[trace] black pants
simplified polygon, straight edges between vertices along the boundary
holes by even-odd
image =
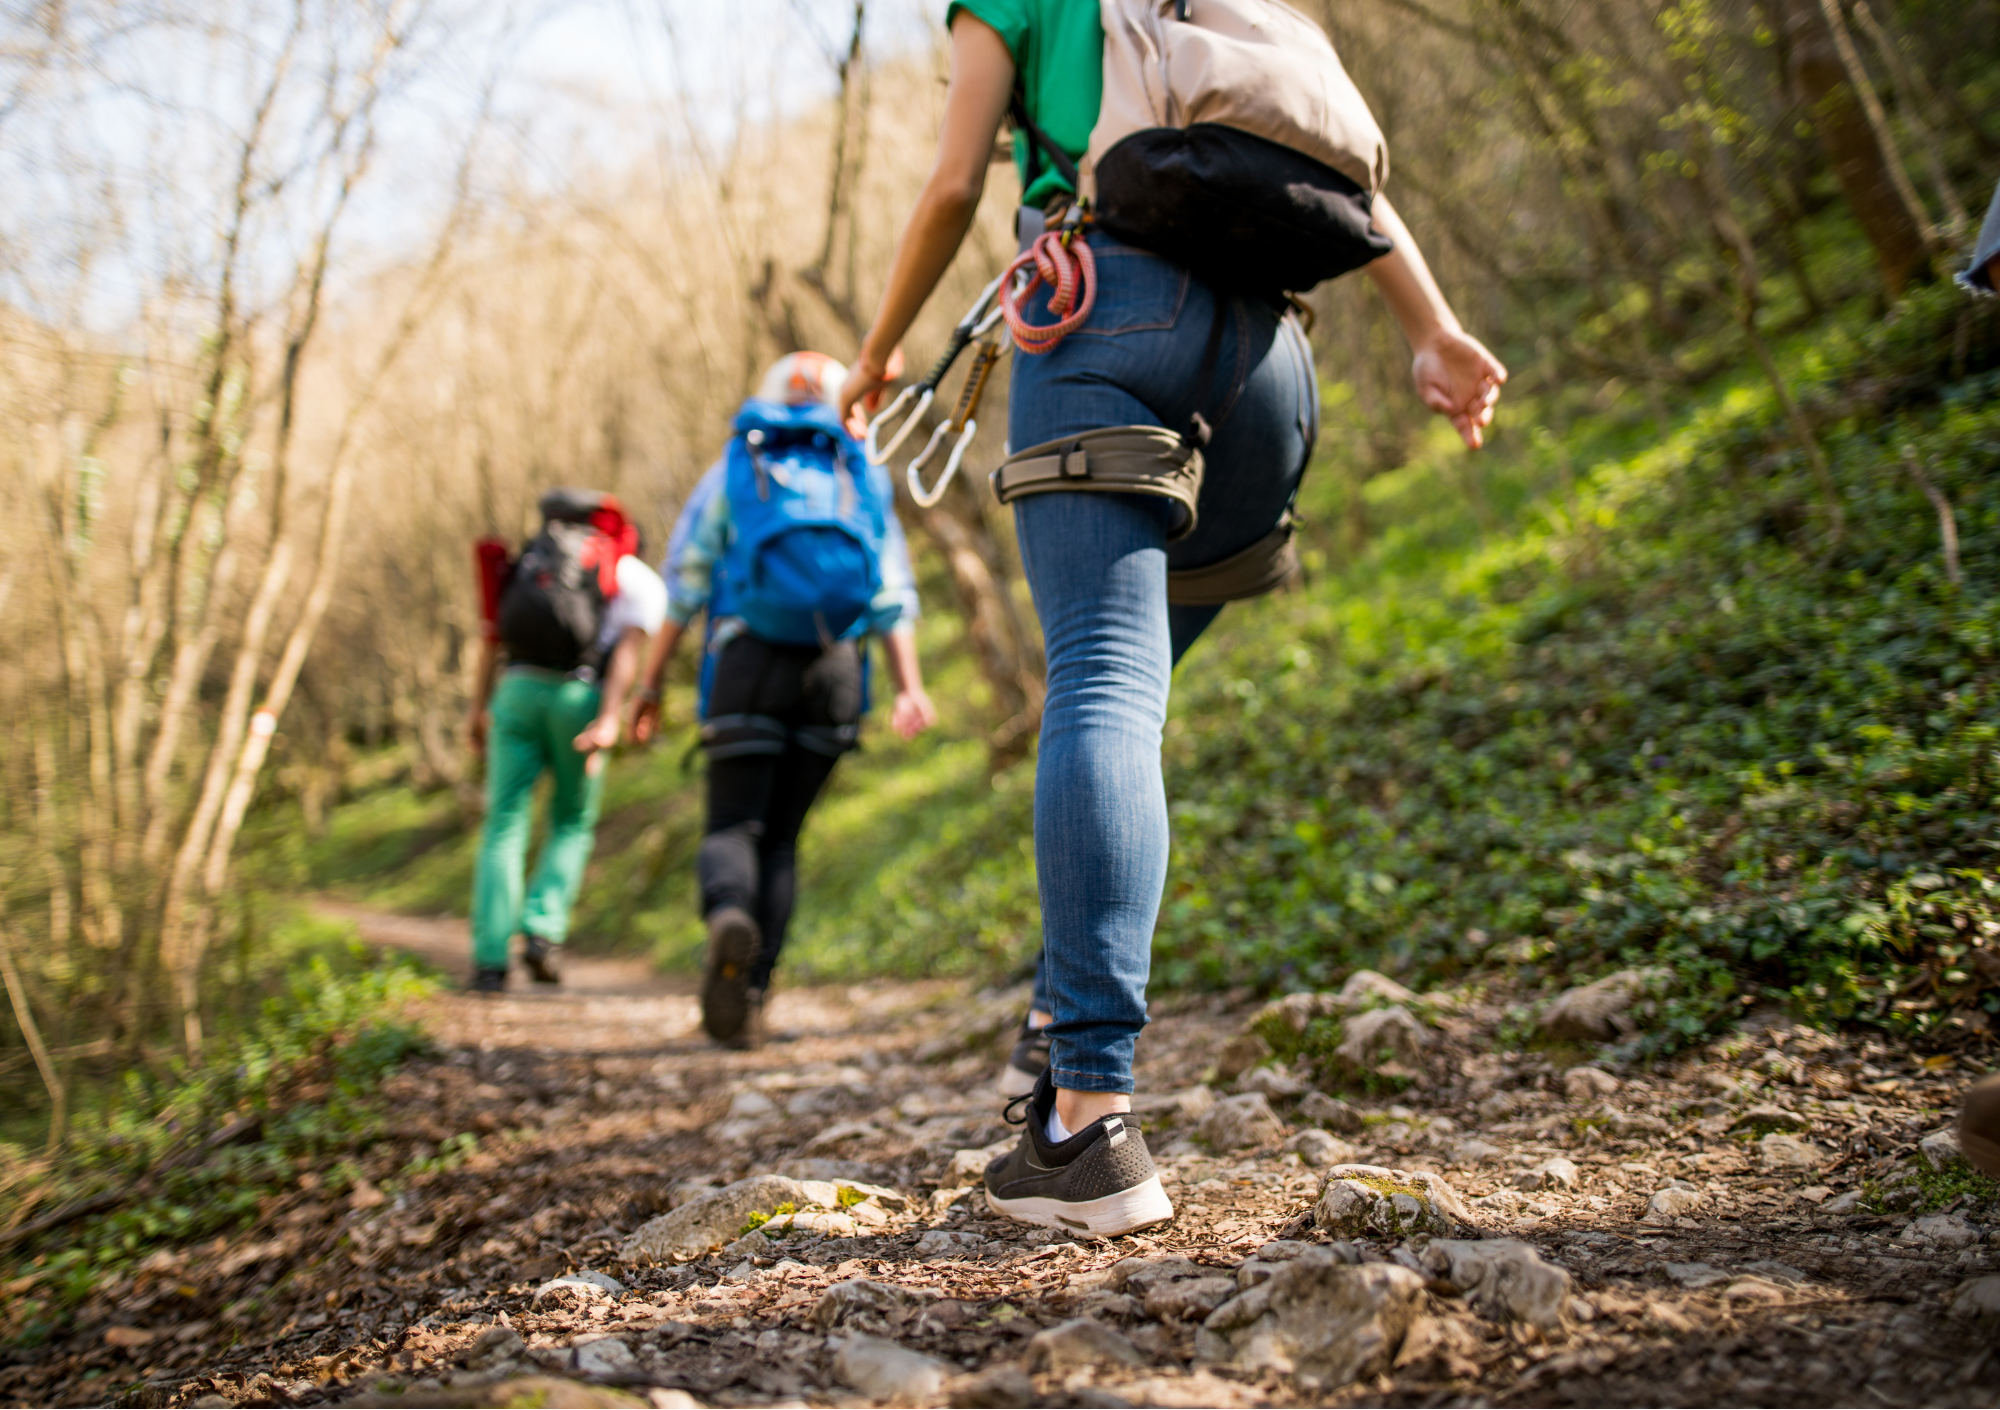
[[[855,743],[862,704],[862,660],[858,643],[845,640],[827,648],[774,645],[744,634],[727,643],[717,664],[703,733],[708,757],[708,823],[697,863],[704,917],[724,906],[739,906],[758,921],[763,947],[749,979],[753,988],[766,987],[785,938],[796,891],[796,844],[807,813],[843,752]]]

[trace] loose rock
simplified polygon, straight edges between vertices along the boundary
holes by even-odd
[[[1284,1143],[1284,1149],[1298,1154],[1307,1166],[1320,1167],[1354,1161],[1358,1153],[1352,1144],[1317,1128],[1310,1128],[1294,1135]]]
[[[624,1261],[645,1263],[680,1262],[696,1258],[739,1237],[751,1213],[771,1214],[783,1203],[799,1204],[806,1196],[798,1181],[769,1174],[750,1177],[701,1197],[641,1225],[620,1249]]]
[[[1028,1345],[1029,1365],[1035,1369],[1057,1375],[1083,1367],[1108,1364],[1143,1365],[1146,1359],[1128,1338],[1115,1330],[1089,1318],[1076,1318],[1045,1329],[1033,1336]]]
[[[1346,1101],[1319,1091],[1310,1091],[1302,1097],[1296,1109],[1300,1118],[1341,1134],[1354,1134],[1362,1130],[1365,1124],[1359,1111]]]
[[[1987,1323],[2000,1323],[2000,1274],[1992,1274],[1968,1280],[1960,1286],[1951,1300],[1951,1311],[1958,1317]]]
[[[1269,1060],[1273,1053],[1268,1042],[1255,1032],[1239,1034],[1225,1043],[1217,1059],[1216,1076],[1224,1082],[1232,1081],[1242,1074]]]
[[[1361,1008],[1371,1000],[1378,1000],[1391,1005],[1406,1005],[1417,1000],[1418,994],[1379,972],[1364,969],[1355,972],[1346,980],[1338,994],[1336,1002],[1340,1008],[1351,1012]]]
[[[1580,1180],[1580,1171],[1574,1162],[1564,1157],[1557,1156],[1546,1160],[1529,1170],[1524,1178],[1526,1188],[1538,1190],[1575,1190]]]
[[[1589,984],[1575,987],[1558,994],[1536,1021],[1542,1033],[1551,1039],[1606,1042],[1632,1026],[1625,1014],[1643,991],[1647,977],[1638,970],[1619,971]]]
[[[533,1295],[531,1302],[540,1302],[546,1297],[568,1296],[581,1301],[598,1301],[622,1295],[626,1290],[625,1284],[607,1274],[587,1269],[576,1273],[555,1278],[543,1283]]]
[[[1763,1163],[1769,1168],[1791,1170],[1816,1168],[1826,1160],[1826,1153],[1816,1146],[1795,1136],[1781,1132],[1772,1132],[1762,1137],[1756,1144]]]
[[[1667,1278],[1680,1286],[1691,1289],[1697,1289],[1728,1280],[1729,1275],[1706,1262],[1666,1263],[1662,1270]]]
[[[1733,1280],[1723,1293],[1724,1301],[1763,1304],[1778,1304],[1788,1300],[1785,1291],[1775,1283],[1756,1276],[1746,1276]]]
[[[1205,1276],[1159,1283],[1146,1292],[1143,1306],[1146,1314],[1154,1318],[1181,1320],[1203,1318],[1238,1292],[1237,1279],[1225,1276]]]
[[[1274,1065],[1254,1068],[1239,1079],[1238,1085],[1244,1092],[1258,1092],[1273,1100],[1288,1100],[1309,1090],[1309,1084],[1281,1065]]]
[[[1387,1060],[1409,1067],[1420,1064],[1425,1040],[1424,1028],[1410,1012],[1398,1005],[1363,1012],[1347,1020],[1342,1041],[1336,1051],[1338,1059],[1357,1069],[1375,1070]]]
[[[1963,1157],[1956,1130],[1951,1127],[1945,1127],[1931,1133],[1920,1141],[1918,1149],[1920,1154],[1933,1171],[1943,1171],[1955,1162],[1963,1161]]]
[[[1033,1381],[1020,1367],[1011,1363],[1001,1363],[955,1379],[946,1386],[946,1397],[948,1405],[966,1410],[1000,1410],[1031,1405],[1034,1400]]]
[[[830,1286],[814,1304],[808,1316],[813,1325],[823,1332],[856,1323],[886,1324],[886,1318],[907,1300],[901,1289],[864,1279],[852,1279]]]
[[[1478,1312],[1492,1320],[1525,1322],[1546,1330],[1560,1327],[1572,1284],[1568,1271],[1544,1261],[1533,1247],[1516,1239],[1486,1240],[1433,1240],[1419,1256],[1426,1267],[1459,1287]]]
[[[577,1339],[573,1344],[573,1366],[581,1374],[598,1377],[615,1378],[635,1374],[638,1369],[637,1359],[627,1343],[615,1336],[603,1335]]]
[[[1945,1249],[1956,1249],[1968,1247],[1980,1241],[1984,1232],[1977,1226],[1957,1214],[1945,1213],[1914,1219],[1899,1235],[1902,1241],[1929,1245]]]
[[[1580,1066],[1568,1069],[1563,1078],[1565,1094],[1574,1102],[1586,1102],[1610,1096],[1623,1085],[1618,1078],[1595,1067]]]
[[[975,1234],[934,1229],[924,1233],[918,1240],[912,1254],[921,1262],[966,1255],[977,1250],[985,1241]]]
[[[1383,1236],[1395,1238],[1421,1233],[1448,1236],[1470,1220],[1467,1211],[1444,1179],[1429,1172],[1406,1172],[1370,1165],[1348,1164],[1331,1168],[1313,1211],[1316,1225],[1339,1237]]]
[[[1315,993],[1293,993],[1267,1003],[1250,1021],[1246,1028],[1248,1032],[1265,1031],[1280,1026],[1295,1035],[1302,1035],[1315,1019],[1333,1014],[1339,1010],[1338,996]]]
[[[1810,1121],[1804,1115],[1767,1103],[1759,1103],[1747,1109],[1737,1116],[1729,1128],[1732,1132],[1747,1130],[1760,1133],[1777,1131],[1798,1133],[1809,1129]]]
[[[1703,1195],[1692,1189],[1670,1187],[1656,1192],[1650,1197],[1644,1221],[1650,1223],[1667,1222],[1690,1214],[1703,1203]]]
[[[945,1362],[877,1337],[855,1334],[842,1338],[834,1354],[834,1373],[839,1380],[872,1399],[926,1401],[937,1398],[951,1372]]]
[[[1197,1355],[1206,1362],[1225,1364],[1250,1375],[1272,1372],[1294,1376],[1309,1390],[1331,1390],[1388,1368],[1420,1306],[1425,1280],[1412,1270],[1388,1262],[1351,1266],[1338,1261],[1331,1251],[1316,1249],[1283,1265],[1274,1276],[1215,1309],[1198,1334]]]
[[[1217,1151],[1233,1151],[1265,1145],[1285,1135],[1284,1124],[1271,1109],[1268,1098],[1262,1092],[1252,1092],[1219,1100],[1197,1125],[1196,1134]]]

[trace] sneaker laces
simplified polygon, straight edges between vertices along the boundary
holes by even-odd
[[[1014,1126],[1026,1126],[1028,1121],[1027,1114],[1017,1114],[1017,1109],[1031,1102],[1035,1094],[1034,1090],[1012,1098],[1007,1102],[1003,1110],[1003,1120],[1008,1124]]]

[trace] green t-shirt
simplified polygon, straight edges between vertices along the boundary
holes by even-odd
[[[1098,0],[953,0],[947,12],[947,27],[962,9],[989,25],[1001,36],[1013,58],[1020,79],[1027,112],[1049,137],[1074,159],[1082,158],[1098,116],[1102,98],[1103,34]],[[1070,187],[1023,131],[1015,136],[1015,161],[1025,187],[1022,204],[1041,206],[1054,193],[1069,191]],[[1039,174],[1028,186],[1031,152]]]

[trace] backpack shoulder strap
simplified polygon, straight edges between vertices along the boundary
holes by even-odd
[[[1078,189],[1079,175],[1077,165],[1028,114],[1022,87],[1017,83],[1010,97],[1010,114],[1017,129],[1030,140],[1030,151],[1024,188],[1031,187],[1040,176],[1041,159],[1045,159],[1068,183],[1073,191]]]

